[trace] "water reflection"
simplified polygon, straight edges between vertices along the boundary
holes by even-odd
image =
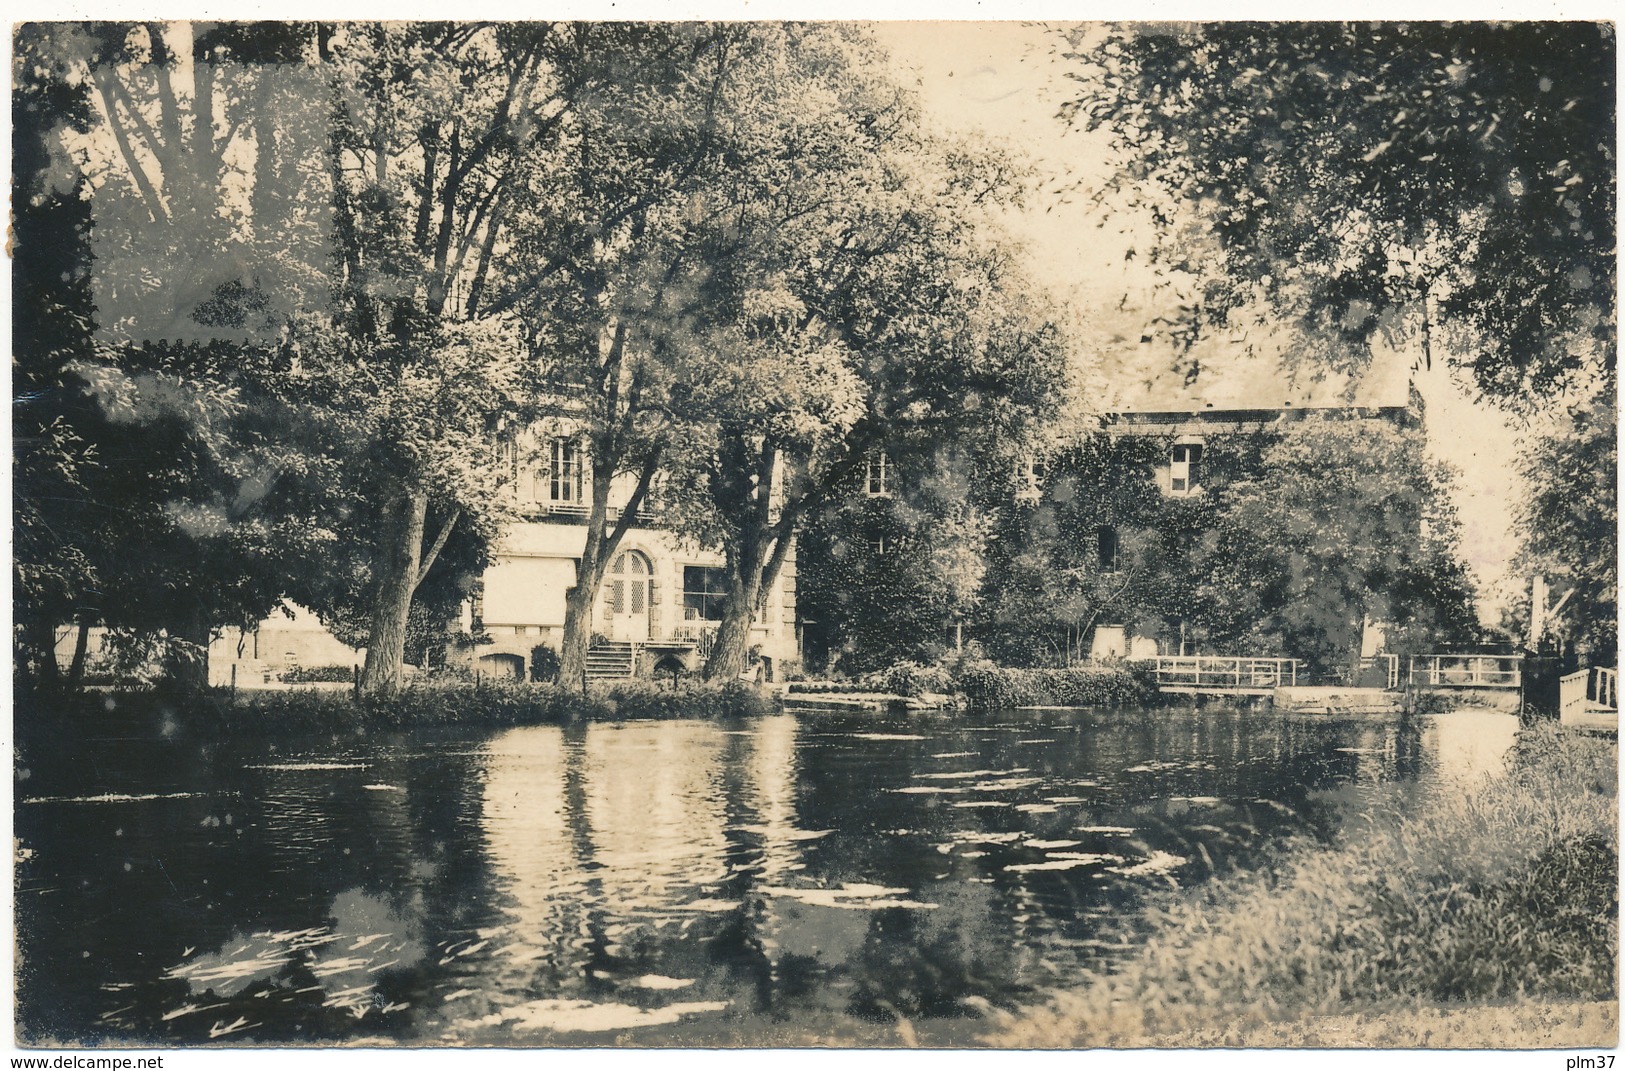
[[[1422,746],[1432,759],[1438,780],[1466,785],[1503,769],[1505,758],[1515,739],[1519,726],[1517,715],[1485,709],[1467,708],[1448,713],[1427,716],[1423,719]]]
[[[607,1032],[681,1030],[685,1039],[766,1037],[773,1024],[850,1016],[885,1022],[980,1014],[1074,979],[1080,965],[1123,953],[1121,927],[1147,893],[1245,864],[1283,835],[1326,827],[1340,793],[1480,771],[1497,763],[1512,727],[1462,714],[1413,723],[1285,717],[1261,712],[1012,713],[977,721],[866,716],[771,717],[730,726],[695,721],[534,728],[477,736],[197,749],[90,745],[94,763],[35,777],[18,799],[19,1027],[26,1037],[208,1042],[385,1038],[489,1044],[601,1043]]]

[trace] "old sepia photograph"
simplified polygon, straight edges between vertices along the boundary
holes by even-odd
[[[283,1048],[289,1059],[418,1050],[870,1050],[1077,1050],[1208,1061],[1220,1050],[1536,1050],[1541,1068],[1609,1069],[1619,1037],[1616,25],[1605,21],[948,21],[652,17],[462,19],[441,20],[39,20],[11,26],[12,1065],[147,1071]],[[133,1062],[22,1063],[67,1052]]]

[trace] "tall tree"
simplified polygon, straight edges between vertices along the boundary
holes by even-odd
[[[45,80],[55,93],[25,105],[31,147],[16,158],[36,169],[18,176],[18,188],[36,192],[29,209],[46,207],[70,186],[82,223],[48,241],[22,234],[21,257],[62,257],[63,271],[31,276],[38,292],[20,293],[17,357],[30,378],[44,370],[33,357],[55,361],[51,389],[32,395],[58,442],[74,442],[80,480],[64,480],[54,508],[74,510],[51,525],[57,546],[19,545],[19,568],[61,576],[61,558],[79,564],[83,583],[71,609],[59,607],[45,616],[78,621],[81,638],[90,623],[163,636],[175,683],[201,687],[212,627],[255,621],[276,603],[290,559],[311,548],[307,497],[292,488],[306,470],[301,454],[278,441],[287,414],[268,385],[283,351],[256,308],[261,263],[289,257],[301,214],[291,199],[262,218],[258,244],[240,225],[229,179],[244,149],[238,103],[247,86],[267,85],[266,68],[286,46],[287,27],[228,27],[199,35],[147,23],[20,26],[16,35],[17,83]],[[179,83],[180,53],[191,53],[189,88]],[[207,103],[196,116],[188,105],[195,97]]]
[[[1204,574],[1195,596],[1196,611],[1211,641],[1274,650],[1305,659],[1320,672],[1355,670],[1366,623],[1376,621],[1391,627],[1390,648],[1414,652],[1471,639],[1476,631],[1472,587],[1457,550],[1458,526],[1448,498],[1449,473],[1427,457],[1421,428],[1366,420],[1310,417],[1293,424],[1262,455],[1260,472],[1230,486],[1206,548]]]
[[[940,143],[923,134],[913,97],[881,76],[882,56],[863,31],[839,26],[793,26],[783,62],[756,86],[757,152],[714,188],[707,208],[715,373],[705,377],[721,437],[707,480],[713,524],[725,552],[730,587],[706,675],[726,679],[742,671],[752,624],[762,615],[810,509],[834,492],[888,442],[923,441],[976,427],[1008,444],[1054,410],[1069,372],[1060,328],[1030,293],[1008,253],[986,238],[987,207],[1015,197],[1019,172],[1008,159],[972,145]]]
[[[682,466],[700,415],[694,403],[699,307],[709,268],[690,236],[696,200],[741,150],[735,131],[749,120],[740,103],[740,86],[761,77],[763,29],[699,24],[575,24],[563,32],[573,94],[561,113],[558,135],[544,165],[529,170],[513,211],[512,239],[500,264],[510,277],[523,280],[493,306],[519,312],[551,386],[542,431],[578,445],[584,457],[585,541],[566,600],[560,679],[569,686],[583,687],[593,612],[605,575],[627,531],[648,506],[657,473]],[[619,511],[611,508],[612,488],[628,496]]]
[[[94,523],[89,483],[96,460],[88,437],[99,416],[72,367],[93,356],[93,305],[90,292],[89,211],[82,172],[57,163],[61,154],[52,152],[58,126],[78,133],[89,129],[93,113],[83,86],[75,86],[49,54],[45,30],[21,25],[14,36],[12,116],[13,262],[12,280],[13,352],[13,601],[18,647],[14,668],[25,679],[54,686],[60,674],[54,652],[56,626],[82,615],[97,580],[90,535]]]
[[[1110,136],[1118,169],[1103,195],[1151,210],[1159,224],[1154,259],[1197,278],[1197,296],[1185,311],[1196,324],[1219,323],[1260,297],[1320,346],[1299,350],[1336,363],[1359,365],[1378,333],[1406,339],[1428,359],[1441,349],[1492,399],[1522,410],[1596,370],[1613,371],[1615,356],[1615,39],[1607,23],[1416,23],[1129,24],[1067,32],[1081,90],[1064,115]],[[1217,254],[1205,260],[1191,252],[1209,240]]]
[[[1522,543],[1516,563],[1522,575],[1543,575],[1550,586],[1552,599],[1565,605],[1550,627],[1588,664],[1618,664],[1618,524],[1616,466],[1618,434],[1616,388],[1612,380],[1601,383],[1562,411],[1534,424],[1520,458],[1520,472],[1528,492],[1514,519]]]

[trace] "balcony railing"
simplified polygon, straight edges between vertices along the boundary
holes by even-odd
[[[586,524],[590,515],[590,505],[578,502],[538,502],[521,503],[520,512],[531,519],[577,524]],[[654,523],[654,516],[648,509],[640,508],[635,515],[634,524],[640,527],[651,527]],[[610,506],[607,510],[607,521],[612,524],[617,523],[622,514],[622,507]]]
[[[668,638],[671,642],[702,644],[708,636],[714,636],[721,622],[709,620],[686,620],[671,629]]]
[[[1517,688],[1521,686],[1521,656],[1470,654],[1437,654],[1433,655],[1412,656],[1409,661],[1408,681],[1412,686],[1427,687],[1462,687]]]

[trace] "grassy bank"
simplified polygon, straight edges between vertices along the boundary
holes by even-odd
[[[201,696],[179,697],[141,691],[90,693],[68,698],[18,695],[19,729],[108,731],[214,738],[249,735],[275,736],[456,727],[491,728],[613,720],[744,717],[776,710],[772,698],[744,684],[683,684],[675,688],[641,680],[591,687],[585,696],[551,684],[438,682],[413,685],[386,697],[354,697],[349,690],[298,689],[229,693],[218,690]]]
[[[1029,1047],[1237,1045],[1358,1046],[1372,1044],[1502,1047],[1538,1044],[1518,1023],[1539,1017],[1557,1044],[1577,1044],[1576,1029],[1594,1034],[1587,1043],[1612,1045],[1617,1028],[1615,965],[1618,950],[1617,743],[1541,728],[1523,734],[1505,772],[1474,786],[1441,789],[1405,810],[1391,804],[1352,822],[1334,846],[1298,845],[1271,868],[1214,883],[1151,911],[1141,950],[1114,971],[1055,997],[1049,1007],[1008,1023],[987,1043]],[[1397,1016],[1405,1020],[1391,1030],[1375,1026]]]

